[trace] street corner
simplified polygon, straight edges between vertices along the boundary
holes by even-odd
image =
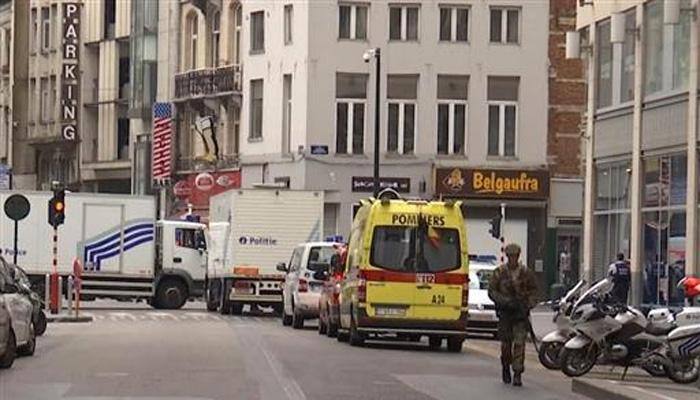
[[[693,400],[700,398],[700,388],[695,385],[686,385],[674,384],[666,381],[654,379],[633,380],[627,381],[608,379],[574,378],[571,384],[572,392],[593,399],[618,400]]]

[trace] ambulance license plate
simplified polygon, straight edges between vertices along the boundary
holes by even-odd
[[[406,315],[406,308],[400,307],[375,307],[375,313],[377,316],[396,317],[402,317]]]

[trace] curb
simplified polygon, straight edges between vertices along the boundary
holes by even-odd
[[[66,315],[47,315],[47,322],[52,323],[85,323],[94,321],[92,316],[80,316],[78,317]]]
[[[574,393],[582,395],[592,399],[621,400],[638,400],[638,397],[631,397],[615,391],[605,389],[595,385],[588,381],[574,378],[571,384],[573,394]]]

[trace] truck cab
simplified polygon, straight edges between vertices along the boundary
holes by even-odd
[[[181,307],[189,297],[202,295],[204,291],[204,286],[206,271],[206,251],[207,247],[205,236],[206,225],[194,222],[162,220],[157,222],[156,227],[157,242],[156,249],[156,270],[154,303],[156,307],[169,309]]]

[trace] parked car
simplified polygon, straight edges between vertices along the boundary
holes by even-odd
[[[10,336],[12,332],[10,314],[5,305],[5,299],[2,294],[2,290],[0,287],[0,368],[7,368],[11,367],[16,356],[16,344],[14,336]],[[0,286],[2,286],[2,282],[0,282]]]
[[[14,265],[15,269],[15,276],[18,287],[21,293],[25,295],[31,301],[33,306],[32,319],[34,326],[36,336],[41,336],[45,333],[47,326],[47,321],[46,316],[43,310],[43,303],[40,295],[32,288],[31,283],[26,272],[21,267]]]
[[[336,248],[337,254],[332,257],[331,262],[331,269],[328,274],[322,289],[319,301],[319,317],[318,330],[319,334],[325,334],[329,337],[336,337],[339,325],[339,303],[340,287],[344,274],[345,263],[347,254],[347,246],[343,245]]]
[[[497,333],[498,319],[493,301],[488,296],[488,282],[491,275],[498,266],[492,263],[477,262],[471,261],[469,268],[469,297],[468,302],[469,312],[469,316],[467,324],[467,330],[476,333],[484,333],[496,336]]]
[[[32,303],[25,295],[21,294],[15,279],[15,272],[14,267],[9,264],[0,255],[0,295],[3,299],[3,308],[9,315],[9,331],[6,335],[5,348],[4,352],[0,357],[0,368],[9,368],[12,364],[16,355],[33,355],[35,350],[36,342],[36,337],[32,317],[33,307]]]
[[[319,301],[322,289],[325,283],[326,275],[330,269],[331,259],[336,253],[336,247],[340,244],[331,242],[310,242],[298,246],[293,252],[289,264],[279,263],[277,269],[286,273],[283,289],[283,304],[282,321],[285,326],[291,325],[296,329],[303,328],[304,320],[319,317]]]

